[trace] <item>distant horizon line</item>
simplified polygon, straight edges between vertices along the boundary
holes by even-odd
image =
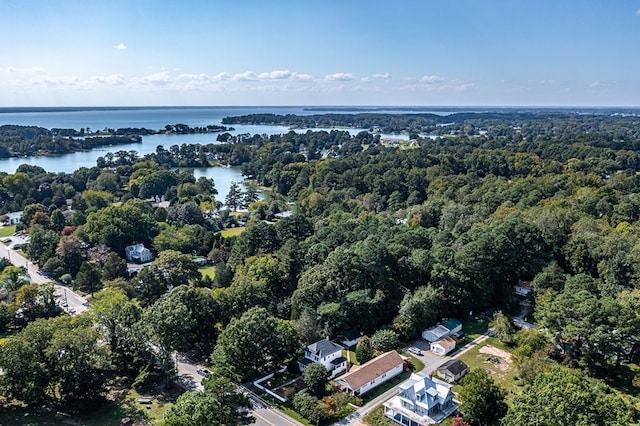
[[[291,104],[289,105],[77,105],[65,106],[61,105],[31,106],[0,106],[0,112],[24,112],[38,110],[98,110],[121,109],[166,109],[170,108],[181,109],[210,108],[293,108],[346,110],[353,109],[371,110],[382,109],[390,110],[415,109],[423,110],[462,109],[557,109],[565,110],[570,109],[595,109],[599,110],[606,109],[629,109],[636,110],[640,109],[640,105],[633,106],[629,105],[473,105],[410,105],[358,104],[349,105],[343,104],[338,105],[324,104]]]

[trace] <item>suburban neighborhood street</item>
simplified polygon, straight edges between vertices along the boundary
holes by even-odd
[[[447,361],[459,357],[479,344],[483,342],[493,334],[493,330],[489,329],[482,335],[467,344],[460,350],[451,356],[439,356],[429,351],[429,344],[425,341],[418,339],[411,344],[422,351],[422,355],[411,354],[425,364],[425,367],[420,371],[430,374]],[[361,407],[355,412],[338,422],[334,423],[334,426],[358,425],[362,423],[358,422],[378,406],[385,402],[397,394],[400,383]]]
[[[10,237],[12,241],[8,245],[4,245],[4,249],[0,248],[0,256],[7,259],[15,266],[27,268],[26,269],[32,283],[39,284],[44,284],[48,282],[52,282],[52,280],[42,275],[37,266],[12,248],[19,238],[15,237]],[[72,315],[79,314],[87,309],[88,302],[84,297],[70,289],[54,282],[55,295],[57,296],[59,305],[67,312]]]

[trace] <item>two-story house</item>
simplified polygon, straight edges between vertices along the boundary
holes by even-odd
[[[330,373],[330,378],[334,377],[347,369],[347,359],[342,356],[342,347],[327,338],[314,343],[305,347],[304,350],[304,358],[298,360],[300,371],[304,371],[307,365],[314,362],[322,364]]]
[[[413,373],[409,379],[399,386],[399,393],[384,404],[384,412],[387,417],[400,424],[410,426],[424,426],[439,423],[454,412],[458,408],[458,404],[453,401],[452,385],[438,379],[434,379],[423,373]]]
[[[131,262],[140,263],[144,263],[149,262],[153,260],[153,254],[149,249],[145,248],[143,244],[136,244],[125,247],[125,254],[127,261]]]

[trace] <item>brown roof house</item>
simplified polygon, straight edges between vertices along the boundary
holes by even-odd
[[[346,374],[334,380],[336,388],[354,395],[361,395],[403,372],[405,360],[397,351],[390,351],[375,358]]]

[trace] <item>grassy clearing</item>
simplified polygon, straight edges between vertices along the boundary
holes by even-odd
[[[502,356],[495,354],[503,351],[510,356],[510,349],[496,338],[489,338],[458,358],[469,365],[470,369],[477,368],[481,368],[487,370],[496,382],[505,389],[515,389],[516,385],[515,377],[516,375],[516,369],[513,363],[513,359],[508,356]]]
[[[245,227],[237,227],[235,228],[227,228],[221,231],[220,233],[222,236],[226,238],[240,235],[245,229]]]
[[[481,319],[473,319],[469,320],[463,321],[463,327],[462,329],[465,335],[467,342],[471,341],[484,334],[488,329],[489,321]]]
[[[11,225],[13,226],[0,227],[0,238],[3,238],[11,236],[16,232],[16,227],[15,225]]]
[[[215,277],[215,266],[206,266],[208,267],[200,268],[199,267],[199,271],[203,276],[208,276],[209,278],[213,280]]]

